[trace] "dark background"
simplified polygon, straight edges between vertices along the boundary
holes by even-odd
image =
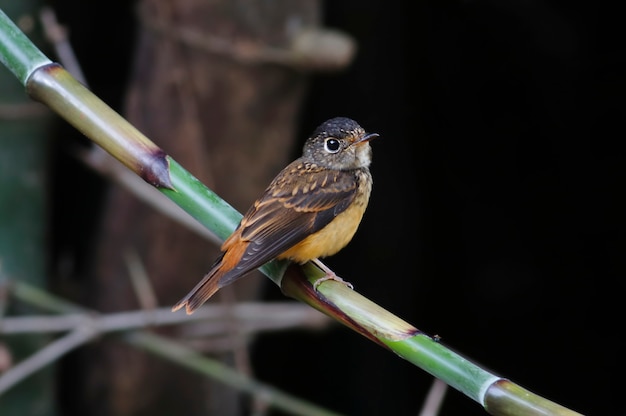
[[[622,329],[626,248],[623,193],[625,174],[623,159],[626,45],[621,14],[601,3],[452,1],[408,2],[349,1],[325,2],[326,25],[346,31],[359,41],[359,53],[351,69],[337,75],[314,75],[300,123],[302,140],[320,122],[337,114],[352,117],[382,137],[374,143],[374,191],[363,224],[350,246],[326,262],[363,294],[431,335],[438,334],[452,349],[540,395],[585,414],[620,414],[624,347]],[[254,346],[253,362],[259,378],[349,415],[417,414],[432,380],[430,375],[341,326],[327,334],[289,333],[262,337]],[[133,44],[132,4],[121,1],[94,3],[57,1],[59,13],[72,32],[73,43],[93,91],[115,107],[121,103]],[[450,390],[441,415],[483,415],[485,410],[460,393]],[[266,299],[281,299],[278,289],[268,282]]]

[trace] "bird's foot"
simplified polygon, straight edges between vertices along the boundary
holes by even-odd
[[[339,282],[351,289],[354,289],[353,285],[349,282],[336,275],[334,272],[327,267],[320,261],[316,259],[312,261],[325,272],[325,276],[318,279],[313,283],[313,289],[317,291],[318,286],[325,281],[332,280]]]
[[[332,275],[328,275],[328,274],[316,280],[313,284],[313,287],[315,291],[319,285],[325,281],[332,280],[339,282],[351,289],[354,289],[353,285],[350,282],[346,281],[335,274],[333,273]]]

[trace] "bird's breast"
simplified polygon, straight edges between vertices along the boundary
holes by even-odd
[[[279,259],[289,259],[300,263],[304,263],[315,258],[320,258],[333,255],[342,249],[350,242],[357,230],[367,207],[372,187],[372,181],[371,176],[368,170],[363,170],[358,172],[358,187],[355,198],[349,206],[322,229],[317,232],[312,234],[285,252],[278,256]]]

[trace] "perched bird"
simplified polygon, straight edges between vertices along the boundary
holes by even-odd
[[[369,169],[372,153],[369,141],[379,135],[375,133],[368,133],[351,118],[337,117],[326,121],[318,126],[304,145],[302,156],[291,163],[280,172],[242,218],[237,228],[225,241],[221,247],[222,252],[210,270],[196,286],[172,308],[173,312],[185,306],[187,314],[191,314],[221,288],[231,283],[273,259],[287,259],[302,264],[312,260],[327,274],[315,283],[315,288],[322,281],[330,279],[343,281],[317,259],[335,254],[349,243],[358,228],[369,200],[372,187],[372,179]]]

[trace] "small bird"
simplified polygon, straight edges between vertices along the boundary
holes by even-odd
[[[369,141],[379,136],[375,133],[368,133],[354,120],[343,117],[336,117],[328,120],[318,126],[304,144],[302,156],[291,163],[278,174],[246,213],[233,233],[226,239],[221,247],[222,252],[210,270],[196,286],[172,308],[173,312],[185,306],[187,314],[191,314],[221,288],[233,282],[273,259],[286,259],[302,264],[312,260],[327,274],[313,284],[315,288],[323,281],[331,279],[340,281],[350,286],[317,259],[335,254],[351,241],[360,223],[369,200],[373,182],[369,169],[372,153]]]

